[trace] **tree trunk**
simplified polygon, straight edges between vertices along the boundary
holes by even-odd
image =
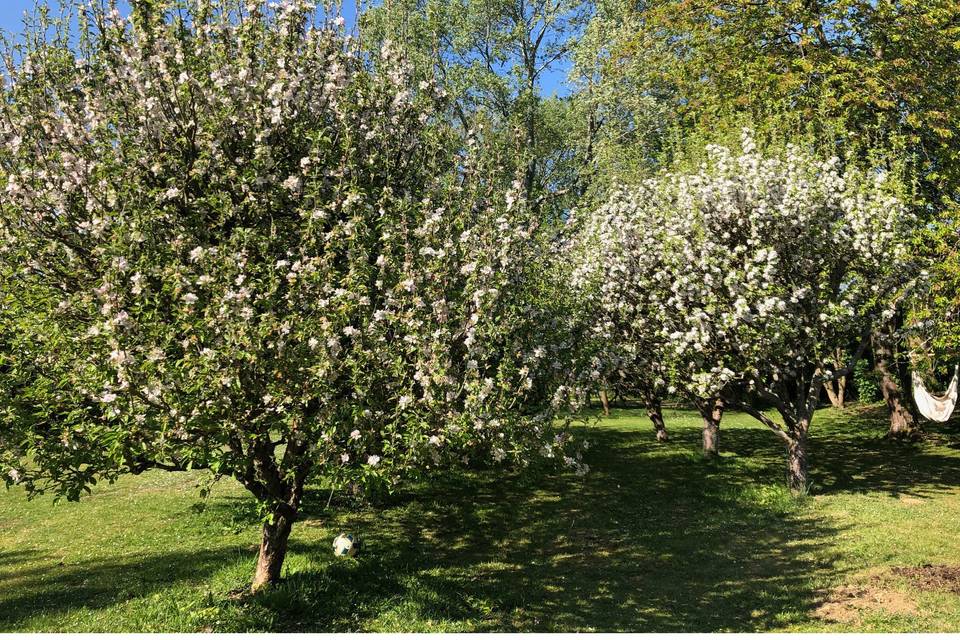
[[[828,381],[823,383],[823,386],[828,396],[830,402],[833,407],[837,408],[841,408],[838,397],[833,388],[833,381]]]
[[[873,337],[873,347],[876,364],[876,369],[881,375],[880,385],[881,391],[888,408],[890,423],[887,437],[900,438],[907,438],[915,436],[918,431],[917,426],[897,379],[894,353],[889,341],[889,336],[877,333]]]
[[[719,428],[723,413],[724,407],[723,399],[717,398],[712,398],[698,403],[703,422],[702,440],[703,444],[703,456],[706,458],[716,458],[719,454]]]
[[[256,592],[266,587],[277,584],[280,580],[282,566],[286,555],[289,537],[293,522],[292,518],[274,512],[273,523],[264,522],[258,560],[251,590]]]
[[[807,447],[807,436],[817,407],[819,396],[819,384],[812,380],[805,401],[800,410],[799,415],[791,416],[786,415],[780,411],[786,425],[787,483],[790,490],[794,495],[805,495],[809,489]]]
[[[646,401],[647,414],[654,426],[656,434],[656,438],[658,442],[666,442],[668,437],[662,413],[661,398],[653,394],[648,394]]]
[[[806,447],[806,433],[800,433],[793,436],[787,445],[787,479],[788,485],[792,493],[797,494],[805,494],[808,489],[808,463]]]
[[[834,381],[828,381],[823,384],[831,404],[834,408],[843,409],[845,404],[845,378],[841,377]],[[836,389],[834,386],[836,383]]]
[[[609,402],[607,392],[605,388],[600,388],[599,393],[600,400],[603,408],[604,416],[609,416]]]
[[[913,417],[903,401],[896,383],[890,384],[885,377],[881,382],[881,386],[890,414],[890,420],[888,436],[895,438],[909,438],[915,436],[918,431]]]
[[[844,409],[845,398],[846,376],[841,376],[834,380],[830,380],[823,383],[825,389],[832,406],[839,409]],[[843,349],[836,349],[833,360],[834,370],[842,368],[844,363],[844,353]]]

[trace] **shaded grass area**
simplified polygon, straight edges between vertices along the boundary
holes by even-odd
[[[922,589],[890,568],[960,561],[960,424],[938,427],[924,443],[902,444],[886,441],[883,411],[868,408],[819,412],[814,425],[811,458],[814,497],[796,500],[783,489],[783,452],[775,437],[743,415],[725,415],[718,463],[699,459],[699,419],[689,411],[667,411],[671,442],[659,445],[642,410],[621,410],[581,432],[592,444],[586,455],[593,471],[585,477],[553,472],[451,474],[355,512],[324,512],[326,497],[318,488],[309,497],[305,520],[295,525],[284,586],[255,598],[239,594],[252,575],[258,527],[253,503],[235,483],[221,482],[200,509],[196,486],[200,475],[153,473],[100,488],[80,504],[52,505],[46,497],[28,503],[18,491],[0,494],[0,630],[66,631],[527,631],[597,630],[601,631],[960,630],[960,597],[950,591]],[[898,596],[910,606],[862,606],[853,601],[841,603],[844,615],[823,615],[833,592],[851,585]],[[358,559],[335,559],[329,549],[333,537],[343,529],[362,535],[366,548]]]

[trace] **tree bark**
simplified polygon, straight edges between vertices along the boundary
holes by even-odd
[[[787,463],[786,470],[787,484],[793,494],[805,494],[809,488],[807,449],[807,435],[817,404],[821,382],[815,381],[810,384],[806,401],[798,414],[796,405],[791,406],[785,399],[768,390],[762,390],[762,397],[774,400],[784,423],[783,427],[761,411],[747,403],[733,402],[731,404],[755,418],[768,427],[785,443]]]
[[[601,387],[599,391],[599,395],[601,403],[603,408],[604,416],[609,416],[609,402],[607,393],[606,389]]]
[[[824,382],[823,386],[826,391],[831,404],[835,408],[844,409],[845,400],[846,376],[839,376],[834,379]],[[844,349],[836,349],[833,360],[834,371],[842,368],[844,364]]]
[[[889,423],[888,437],[899,438],[907,438],[914,437],[918,431],[917,426],[898,381],[894,351],[887,335],[876,333],[873,337],[873,348],[877,371],[881,374],[880,387],[889,412]]]
[[[291,516],[274,513],[273,522],[264,522],[258,560],[251,590],[255,592],[278,583],[280,579],[282,567],[287,551],[289,536],[292,529],[293,520]]]
[[[646,400],[646,406],[647,414],[654,426],[656,435],[657,442],[664,442],[668,441],[668,437],[662,413],[661,401],[660,397],[654,394],[648,394]]]
[[[303,497],[303,489],[308,475],[312,468],[313,460],[308,456],[309,446],[301,431],[298,421],[290,426],[286,438],[286,446],[279,462],[274,455],[279,443],[271,440],[268,434],[262,433],[250,442],[245,443],[235,434],[231,434],[229,442],[230,450],[242,458],[243,464],[234,468],[232,475],[262,503],[269,504],[271,511],[269,519],[263,523],[258,559],[250,591],[255,592],[279,582],[292,527],[297,518]]]
[[[703,456],[706,458],[716,458],[719,454],[719,429],[724,409],[724,403],[722,399],[718,398],[712,398],[698,402],[703,422],[702,440],[703,446]]]
[[[843,409],[845,405],[845,394],[846,380],[844,376],[835,380],[825,382],[823,385],[826,391],[831,404],[834,408]]]
[[[793,494],[805,494],[808,489],[808,463],[806,447],[806,433],[795,434],[787,444],[787,484]]]

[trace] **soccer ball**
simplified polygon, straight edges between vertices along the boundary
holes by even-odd
[[[333,540],[333,548],[336,556],[347,556],[351,557],[355,556],[359,553],[361,545],[360,538],[354,534],[346,533],[341,533]]]

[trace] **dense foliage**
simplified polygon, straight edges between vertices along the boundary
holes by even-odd
[[[7,481],[76,498],[95,481],[150,469],[204,468],[236,478],[260,500],[267,518],[258,582],[277,579],[286,539],[311,475],[324,475],[336,484],[393,485],[406,475],[472,459],[525,461],[532,446],[554,456],[550,406],[555,344],[536,289],[546,282],[546,243],[520,191],[497,191],[475,143],[449,156],[444,124],[436,118],[444,93],[428,78],[418,78],[387,43],[373,60],[360,56],[335,22],[320,23],[308,2],[227,11],[217,2],[141,3],[128,20],[114,10],[84,9],[79,57],[65,38],[27,45],[11,65],[0,130],[5,189],[0,217],[0,426],[0,444]]]
[[[711,130],[735,114],[748,114],[763,122],[776,120],[776,127],[814,128],[826,135],[822,141],[838,150],[854,148],[865,153],[878,144],[897,144],[914,165],[924,196],[936,206],[957,202],[960,185],[960,156],[956,146],[958,106],[954,90],[960,78],[960,50],[955,46],[960,28],[960,9],[954,0],[818,0],[799,2],[773,2],[748,0],[693,2],[655,0],[637,3],[601,2],[597,28],[613,30],[615,37],[602,43],[610,54],[604,83],[613,86],[624,81],[640,96],[656,96],[668,106],[668,117],[686,132],[694,129]]]
[[[871,178],[851,169],[843,171],[837,157],[821,160],[792,146],[776,156],[761,152],[747,131],[738,154],[719,146],[708,147],[709,159],[694,173],[665,173],[617,194],[590,216],[585,237],[588,249],[574,275],[574,285],[585,290],[584,300],[596,319],[595,335],[610,346],[607,366],[630,379],[645,374],[649,385],[666,385],[665,379],[700,403],[717,397],[737,401],[744,393],[775,405],[784,423],[778,424],[747,404],[745,408],[777,433],[797,456],[802,456],[805,437],[824,382],[839,374],[833,361],[835,351],[854,339],[865,341],[873,322],[886,311],[877,303],[904,284],[911,216],[897,198],[896,181],[879,171]],[[795,490],[806,487],[805,466],[790,478]]]

